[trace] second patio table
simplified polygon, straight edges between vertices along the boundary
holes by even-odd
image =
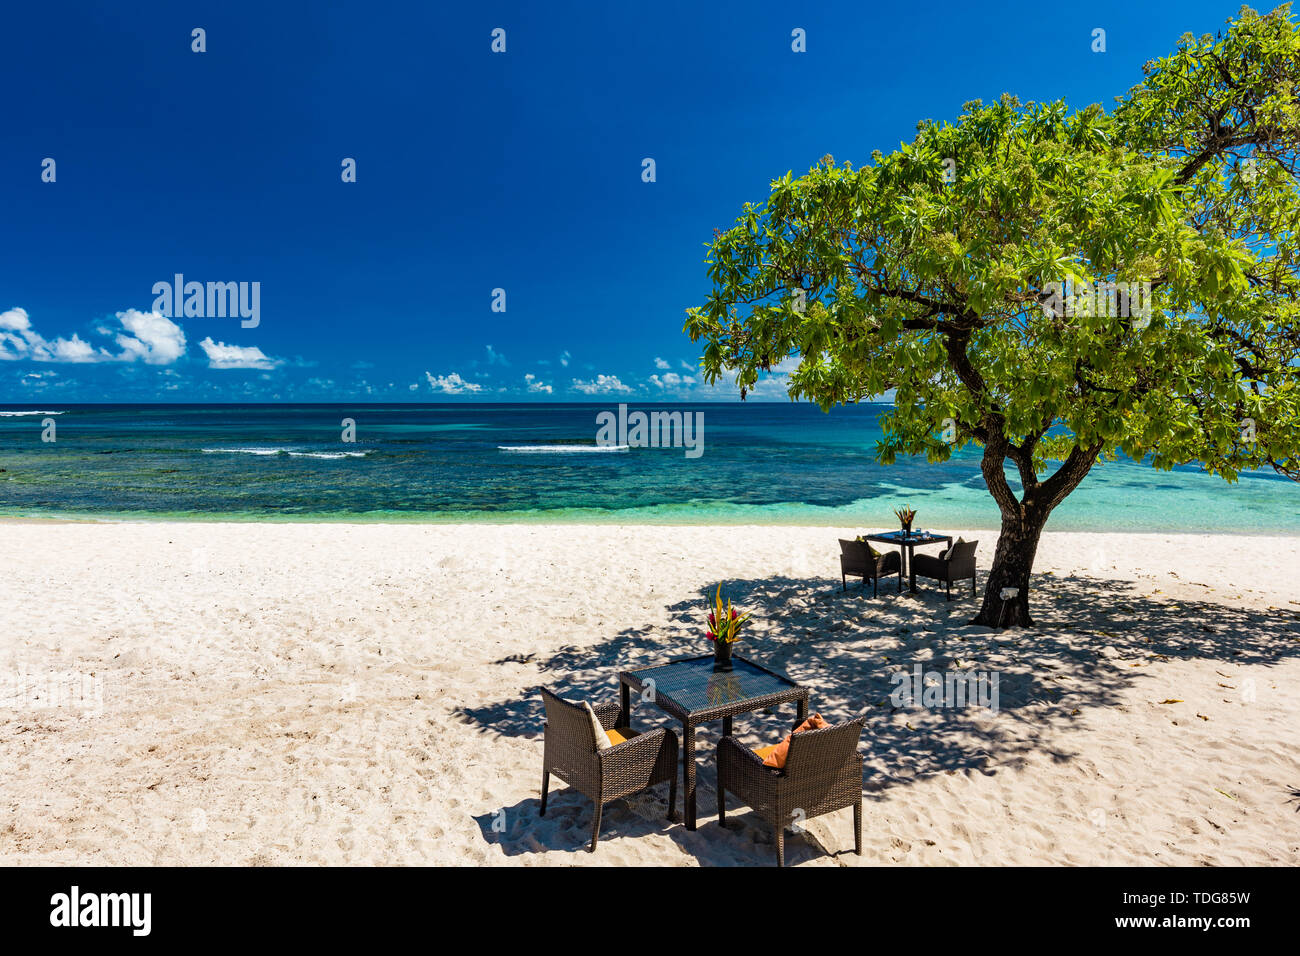
[[[918,531],[905,534],[901,531],[866,534],[866,540],[898,545],[902,559],[902,573],[908,576],[910,593],[917,591],[915,570],[912,566],[912,553],[915,547],[944,542],[948,548],[952,547],[953,539],[949,536],[943,535],[928,531]]]
[[[730,735],[734,716],[790,702],[796,703],[799,721],[807,717],[809,690],[785,676],[739,656],[733,657],[733,671],[715,671],[713,655],[683,659],[661,665],[620,673],[621,707],[619,726],[630,726],[630,691],[635,690],[641,698],[655,705],[683,724],[683,790],[686,828],[696,830],[695,733],[697,725],[719,719],[723,720],[722,737]]]

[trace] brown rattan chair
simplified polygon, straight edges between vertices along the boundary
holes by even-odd
[[[640,734],[626,727],[615,727],[621,707],[616,702],[592,707],[604,730],[615,732],[622,741],[602,750],[596,748],[595,732],[586,709],[580,704],[571,703],[542,688],[546,714],[544,730],[544,761],[540,814],[545,816],[551,773],[591,799],[595,805],[590,851],[596,850],[604,805],[662,782],[669,782],[668,820],[675,820],[679,739],[671,728],[660,728]]]
[[[841,724],[791,735],[785,769],[779,770],[766,766],[759,755],[730,736],[723,738],[718,746],[718,804],[719,824],[725,827],[726,792],[730,792],[769,822],[775,830],[777,865],[784,866],[784,832],[786,827],[836,810],[852,807],[854,811],[855,854],[862,855],[862,758],[856,749],[865,718],[858,718]]]
[[[839,539],[843,590],[847,590],[847,575],[863,576],[863,589],[868,578],[873,581],[873,597],[878,596],[878,582],[880,577],[892,573],[898,573],[898,591],[902,592],[902,564],[900,554],[894,551],[873,555],[871,547],[864,542]]]
[[[952,599],[952,582],[971,578],[972,597],[976,594],[976,564],[975,555],[978,541],[967,542],[963,541],[956,544],[939,556],[914,554],[912,566],[916,574],[945,582],[947,586],[947,598]]]

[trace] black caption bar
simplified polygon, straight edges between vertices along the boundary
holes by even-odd
[[[526,869],[242,869],[0,868],[0,915],[7,944],[51,942],[74,937],[77,942],[144,946],[154,942],[313,943],[373,942],[394,933],[443,935],[453,925],[499,942],[515,935],[534,938],[558,907],[569,907],[572,919],[604,908],[611,876],[604,868]],[[798,906],[853,898],[853,923],[885,938],[913,939],[952,921],[1011,929],[1052,928],[1073,940],[1099,938],[1183,939],[1193,933],[1228,944],[1259,928],[1281,930],[1295,873],[1284,869],[954,869],[936,870],[888,868],[832,869],[805,867],[794,870],[623,870],[616,876],[624,904],[657,898],[671,920],[687,920],[698,931],[722,930],[718,920]]]

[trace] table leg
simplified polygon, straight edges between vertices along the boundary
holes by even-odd
[[[630,726],[630,686],[625,682],[620,682],[620,711],[619,720],[617,726],[624,727]]]
[[[724,737],[731,736],[733,732],[733,719],[731,716],[723,717],[723,729],[722,736]]]
[[[917,592],[916,579],[916,574],[914,568],[914,554],[911,549],[908,549],[909,553],[909,559],[907,563],[910,592],[914,593]]]
[[[683,722],[683,787],[685,822],[688,831],[694,831],[696,827],[695,753],[695,728],[692,723]]]
[[[799,699],[797,703],[797,714],[798,722],[801,723],[807,718],[808,710],[808,697],[806,696]]]

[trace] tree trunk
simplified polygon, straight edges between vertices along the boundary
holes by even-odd
[[[988,574],[982,607],[971,624],[997,628],[1034,626],[1029,611],[1029,590],[1030,578],[1037,547],[1049,514],[1032,509],[1023,509],[1021,515],[1003,515],[1000,534],[996,547],[993,564]],[[1004,590],[1008,596],[1002,597]]]

